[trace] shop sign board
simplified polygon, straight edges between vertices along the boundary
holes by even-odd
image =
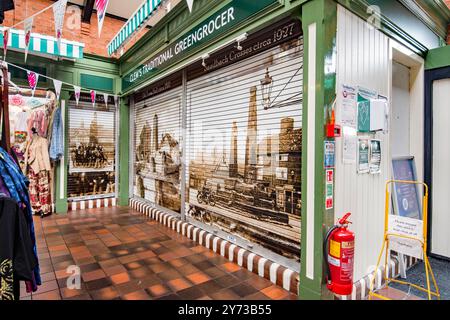
[[[180,60],[196,48],[214,40],[219,36],[227,32],[247,19],[265,8],[279,2],[276,0],[261,0],[257,1],[239,0],[233,0],[227,5],[178,39],[166,48],[148,60],[142,65],[128,73],[122,80],[122,89],[123,91],[131,87],[151,78],[157,73]]]

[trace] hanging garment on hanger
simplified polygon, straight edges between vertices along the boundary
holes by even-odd
[[[20,300],[20,281],[32,281],[34,276],[33,271],[37,265],[37,261],[33,251],[33,245],[25,215],[23,211],[16,201],[8,197],[0,196],[0,295],[0,300]]]
[[[29,192],[30,190],[30,200],[33,212],[42,214],[43,215],[47,215],[51,213],[51,204],[50,185],[49,172],[51,169],[48,147],[48,143],[46,139],[37,135],[34,135],[27,148],[25,156],[25,160],[28,177],[30,181]]]
[[[28,226],[32,242],[34,255],[38,261],[38,258],[36,242],[34,225],[28,189],[29,181],[20,170],[18,166],[11,156],[2,148],[0,148],[0,175],[2,178],[4,183],[10,194],[11,198],[15,200],[24,211]],[[39,263],[34,269],[33,280],[31,283],[27,283],[27,287],[32,291],[36,291],[38,285],[41,285],[41,281]]]
[[[47,215],[51,213],[51,203],[50,184],[49,171],[44,170],[37,173],[30,167],[28,175],[30,180],[29,193],[30,191],[30,199],[32,207],[33,212],[42,214],[43,215]]]
[[[31,167],[35,173],[39,173],[41,171],[50,171],[51,167],[49,155],[48,150],[48,140],[38,135],[34,135],[28,144],[25,155],[25,161],[27,168]]]

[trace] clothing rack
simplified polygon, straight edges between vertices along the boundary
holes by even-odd
[[[11,150],[10,139],[9,135],[10,131],[9,106],[9,83],[8,68],[7,63],[1,62],[0,66],[1,70],[0,74],[2,86],[0,86],[0,90],[1,102],[0,106],[1,126],[2,130],[1,135],[0,145],[8,154]]]

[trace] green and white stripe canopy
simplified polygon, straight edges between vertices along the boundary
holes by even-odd
[[[153,13],[157,11],[158,8],[162,2],[162,0],[145,0],[143,3],[116,35],[111,41],[108,46],[108,51],[109,55],[114,54],[121,46],[125,44],[128,39],[137,31],[139,30]]]
[[[56,37],[32,33],[29,48],[29,54],[36,54],[56,56],[69,59],[83,59],[83,50],[85,46],[83,43],[76,42],[63,39],[61,41],[61,49],[59,53]],[[23,30],[11,29],[9,33],[8,48],[14,50],[25,50],[25,34]],[[0,45],[3,49],[3,33],[4,27],[0,27]]]

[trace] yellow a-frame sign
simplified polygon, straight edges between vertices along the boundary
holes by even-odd
[[[390,180],[386,184],[385,215],[385,224],[383,242],[382,248],[380,252],[375,270],[379,270],[383,254],[385,252],[384,267],[384,272],[385,286],[388,287],[392,282],[410,286],[428,294],[428,299],[431,300],[433,296],[440,300],[440,294],[436,280],[427,256],[427,242],[428,202],[428,187],[425,183],[413,181]],[[399,228],[392,228],[390,218],[390,205],[391,200],[390,187],[396,184],[423,186],[424,190],[422,205],[423,219],[423,223],[417,225],[423,229],[416,233],[414,231],[409,233],[402,232],[402,227],[400,224]],[[420,247],[425,268],[427,288],[421,286],[393,278],[391,274],[388,275],[388,267],[389,255],[391,243],[399,239],[406,240]],[[370,284],[369,299],[376,298],[384,300],[391,300],[391,299],[379,293],[374,287],[375,278],[374,276]],[[435,291],[432,291],[431,287],[430,274],[434,285]],[[412,230],[414,226],[408,225],[409,229]]]

